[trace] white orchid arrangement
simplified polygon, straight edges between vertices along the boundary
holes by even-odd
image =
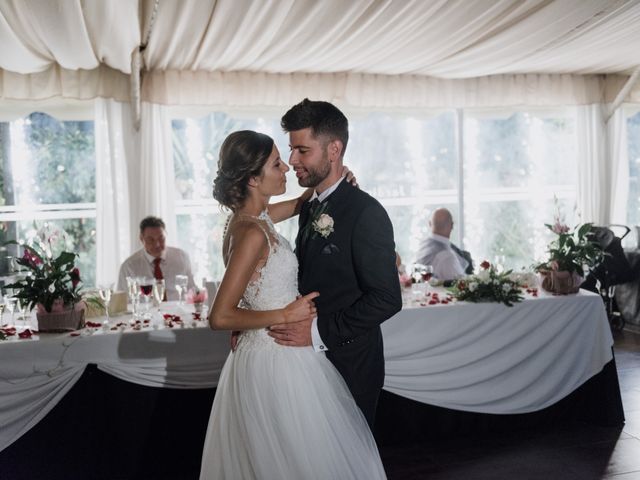
[[[457,281],[453,288],[453,294],[458,300],[476,302],[499,302],[503,303],[507,306],[512,306],[523,299],[521,287],[518,282],[511,277],[512,271],[499,272],[495,267],[485,260],[480,265],[481,269],[479,273],[464,279]]]

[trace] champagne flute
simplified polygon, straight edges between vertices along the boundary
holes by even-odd
[[[18,320],[22,320],[22,324],[25,329],[26,327],[26,303],[25,301],[21,299],[16,297],[15,308],[15,309],[17,313],[17,318]]]
[[[155,279],[153,286],[153,296],[158,308],[158,312],[160,315],[160,305],[164,298],[165,294],[165,283],[164,279]]]
[[[6,308],[11,314],[11,324],[9,325],[15,326],[14,320],[14,316],[16,303],[16,298],[14,297],[5,297],[4,302],[4,304]]]
[[[3,316],[5,308],[5,305],[4,300],[1,304],[0,302],[0,327],[4,326],[3,325]]]
[[[102,285],[104,286],[100,286],[98,292],[100,297],[103,302],[105,310],[106,319],[103,325],[108,325],[110,320],[109,313],[109,305],[111,298],[112,293],[112,289],[110,285],[106,286]]]
[[[176,275],[175,278],[175,287],[177,291],[179,296],[178,301],[179,299],[179,304],[182,305],[183,303],[183,293],[187,292],[186,291],[186,288],[188,284],[188,277],[185,275]]]
[[[128,276],[126,277],[128,298],[134,312],[135,312],[135,307],[138,299],[139,293],[138,289],[139,287],[138,285],[139,281],[138,277]]]

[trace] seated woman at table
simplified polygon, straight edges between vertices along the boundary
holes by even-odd
[[[316,353],[312,347],[288,347],[277,344],[267,333],[266,326],[310,320],[317,314],[313,301],[318,291],[299,297],[297,287],[297,259],[286,239],[276,232],[272,222],[286,219],[298,213],[300,202],[308,198],[309,193],[296,200],[268,206],[270,196],[284,193],[288,166],[282,161],[271,137],[256,132],[243,131],[230,134],[221,147],[218,175],[214,183],[214,198],[233,211],[224,234],[223,253],[226,270],[209,318],[213,328],[243,331],[223,367],[211,413],[202,459],[201,478],[275,478],[282,479],[307,478],[376,479],[386,478],[375,442],[365,419],[339,373],[325,355]]]

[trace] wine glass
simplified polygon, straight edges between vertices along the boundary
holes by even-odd
[[[160,313],[160,303],[164,300],[165,292],[165,283],[164,279],[155,279],[153,286],[153,296],[158,308],[158,313]]]
[[[188,283],[188,277],[185,275],[176,275],[175,278],[175,287],[177,291],[179,296],[178,301],[179,299],[179,304],[182,305],[183,303],[183,294],[184,292],[185,294]]]
[[[4,304],[6,308],[11,314],[11,324],[9,325],[15,326],[14,319],[15,310],[16,304],[16,300],[18,300],[14,297],[5,297],[4,300]]]
[[[5,304],[3,300],[1,304],[0,302],[0,327],[4,326],[3,325],[3,316],[5,308]]]
[[[432,265],[425,265],[421,267],[420,273],[423,281],[428,283],[431,279],[433,275],[434,270]]]
[[[111,299],[112,293],[112,287],[109,285],[104,285],[99,287],[98,292],[100,297],[103,302],[105,310],[106,319],[104,323],[106,325],[108,325],[110,320],[109,313],[109,304]]]
[[[139,284],[140,294],[140,300],[139,304],[141,316],[146,318],[146,314],[149,312],[151,300],[153,292],[154,279],[146,277],[142,277]]]

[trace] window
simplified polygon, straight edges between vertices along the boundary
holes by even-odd
[[[420,114],[392,114],[388,113],[350,114],[350,138],[344,161],[355,173],[362,188],[380,201],[388,212],[394,227],[396,247],[406,265],[414,262],[420,239],[428,232],[428,218],[435,207],[443,206],[451,210],[455,223],[452,240],[470,250],[477,264],[481,259],[498,260],[512,269],[531,265],[537,257],[542,257],[549,239],[542,225],[552,222],[555,209],[554,196],[558,199],[568,223],[572,225],[576,193],[575,122],[572,109],[555,111],[461,112],[450,110]],[[191,253],[197,278],[221,278],[224,269],[221,258],[221,243],[227,213],[223,213],[211,196],[211,185],[217,169],[217,157],[221,143],[230,132],[241,129],[253,129],[274,137],[283,159],[288,160],[288,137],[280,130],[278,114],[236,117],[223,113],[213,113],[203,118],[174,119],[173,123],[174,145],[174,164],[178,197],[177,208],[181,247]],[[293,219],[277,227],[283,235],[293,242],[298,223]],[[296,196],[301,191],[292,175],[288,183],[287,197]],[[459,152],[458,131],[462,131],[463,152]]]
[[[84,286],[95,285],[95,266],[96,262],[95,241],[95,155],[93,121],[59,121],[43,113],[33,113],[27,117],[9,122],[0,122],[0,243],[10,240],[25,240],[35,227],[46,223],[55,228],[64,229],[68,236],[69,248],[80,254],[76,265],[80,268]],[[5,247],[0,259],[0,276],[7,276],[11,270],[7,257],[16,251]]]
[[[195,278],[198,282],[203,278],[220,279],[225,269],[221,258],[223,232],[229,212],[222,209],[212,197],[212,183],[217,171],[218,152],[222,143],[228,134],[234,131],[247,129],[259,131],[273,137],[285,162],[288,157],[288,139],[282,132],[277,116],[250,118],[235,118],[223,113],[214,113],[198,119],[175,119],[172,123],[173,135],[174,167],[176,182],[177,203],[176,208],[180,247],[191,254]],[[295,218],[277,226],[279,231],[289,238],[294,238],[297,225]],[[291,197],[299,194],[301,190],[293,180],[288,185],[287,196]]]
[[[629,184],[627,216],[627,225],[634,226],[640,225],[640,112],[637,108],[626,110],[630,113],[627,118],[627,133],[628,151],[629,173]],[[626,247],[635,247],[640,243],[640,239],[637,238],[637,232],[633,231],[624,239]]]
[[[474,260],[496,261],[509,268],[529,267],[537,259],[543,258],[550,236],[543,225],[552,223],[557,209],[555,197],[569,227],[575,224],[574,211],[576,199],[577,174],[575,120],[572,110],[493,112],[464,113],[464,247],[472,253]]]

